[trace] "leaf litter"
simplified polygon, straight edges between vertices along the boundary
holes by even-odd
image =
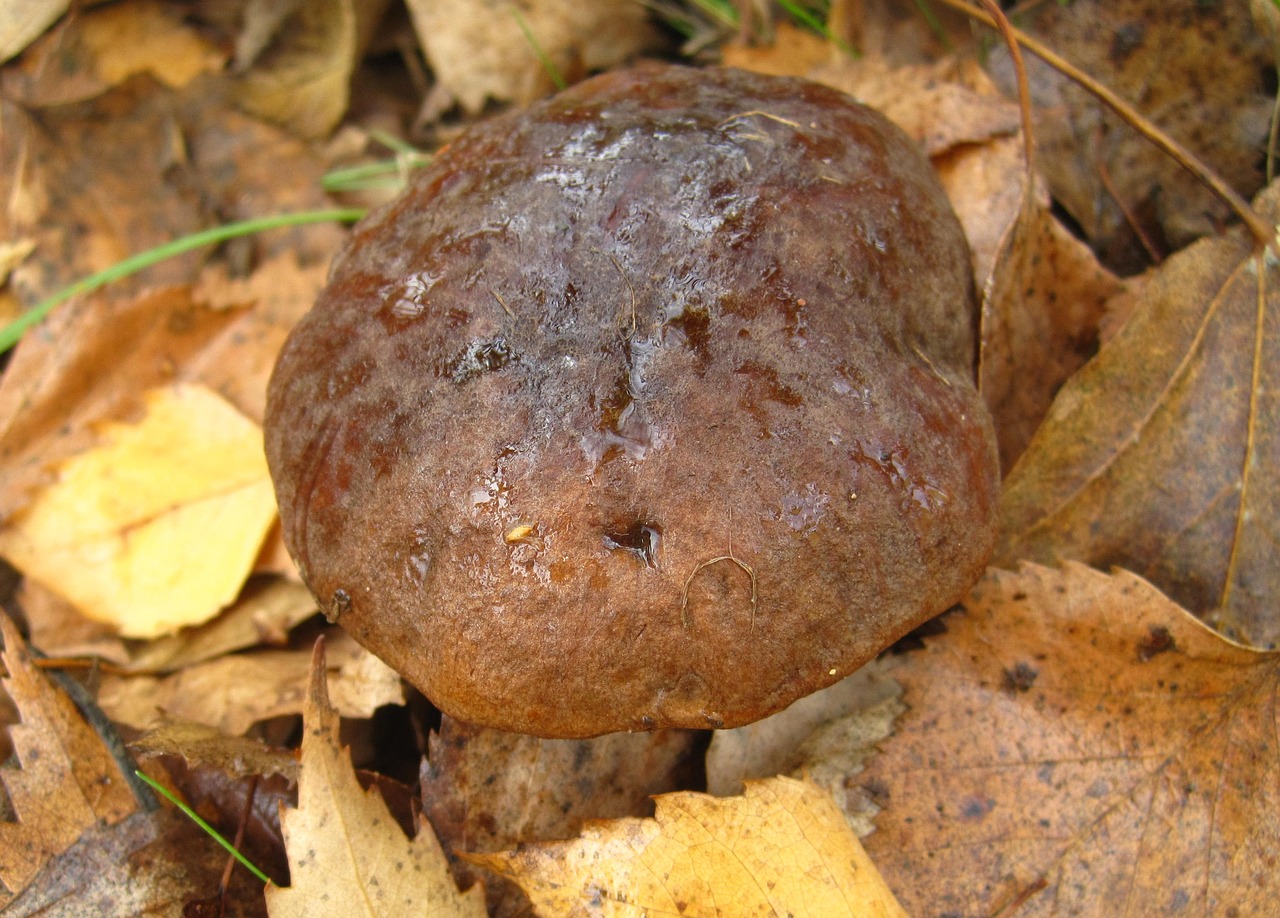
[[[1247,871],[1275,855],[1265,810],[1275,811],[1274,749],[1265,745],[1270,658],[1217,640],[1174,609],[1149,620],[1142,611],[1155,591],[1128,576],[1028,569],[990,577],[1043,610],[1057,602],[1096,617],[1130,642],[1113,648],[1106,631],[1055,612],[996,618],[969,662],[1000,656],[978,679],[982,707],[955,696],[973,677],[955,668],[973,643],[961,624],[987,606],[990,580],[924,649],[888,659],[886,689],[899,674],[907,690],[814,699],[777,726],[760,725],[735,752],[713,753],[706,768],[723,795],[747,778],[785,771],[821,783],[861,833],[878,820],[867,846],[911,912],[938,912],[950,901],[1003,901],[1036,910],[1052,895],[1085,913],[1108,902],[1114,875],[1169,897],[1169,906],[1248,907]],[[735,58],[752,66],[822,78],[886,108],[933,156],[971,241],[977,285],[999,319],[983,353],[1006,464],[1032,446],[1010,482],[1010,494],[1041,493],[1005,508],[1032,514],[1009,526],[1006,564],[1022,556],[1129,564],[1232,633],[1255,636],[1276,625],[1264,547],[1274,528],[1270,360],[1270,262],[1255,271],[1253,331],[1205,332],[1202,339],[1248,340],[1257,359],[1245,385],[1238,365],[1220,379],[1227,416],[1247,397],[1255,424],[1215,441],[1133,439],[1162,458],[1127,467],[1135,479],[1081,492],[1107,523],[1081,539],[1062,513],[1043,525],[1028,507],[1070,472],[1062,458],[1076,382],[1112,356],[1090,363],[1102,314],[1127,307],[1155,350],[1172,347],[1151,331],[1152,299],[1209,289],[1193,271],[1120,282],[1051,215],[1040,184],[1024,181],[1012,112],[971,62],[946,59],[919,15],[871,6],[837,12],[832,32],[870,52],[858,63],[780,22],[784,43]],[[8,143],[0,147],[4,237],[13,244],[6,298],[28,300],[127,253],[213,221],[321,205],[318,181],[327,152],[299,140],[341,117],[367,36],[350,18],[376,6],[333,0],[306,14],[343,25],[303,33],[263,8],[241,22],[153,0],[129,0],[69,16],[1,74]],[[154,388],[203,385],[257,423],[269,368],[285,332],[310,303],[342,233],[332,228],[274,234],[155,268],[146,277],[64,308],[20,346],[0,386],[0,515],[7,523],[52,484],[65,464],[104,445],[95,432],[138,422]],[[19,594],[42,646],[98,655],[133,674],[89,670],[88,683],[123,729],[156,724],[162,708],[205,725],[153,736],[169,774],[233,830],[259,779],[241,771],[274,767],[246,756],[245,737],[281,736],[305,704],[309,653],[297,649],[315,607],[297,581],[258,575],[242,599],[213,621],[158,641],[123,640],[116,629],[71,625],[67,605],[30,580]],[[445,722],[434,737],[414,714],[415,736],[394,741],[431,752],[421,771],[422,803],[458,876],[464,850],[559,871],[544,853],[591,840],[653,832],[644,794],[699,784],[686,774],[688,738],[625,737],[567,744],[491,735]],[[46,857],[14,907],[138,912],[217,905],[222,858],[213,844],[165,816],[136,813],[115,823],[92,821],[67,852]],[[419,114],[442,138],[457,130],[447,109],[539,93],[549,77],[514,20],[500,61],[475,52],[497,25],[440,33],[456,46],[431,58],[441,80]],[[1061,795],[1045,839],[998,820],[1017,803],[996,777],[936,800],[919,787],[943,787],[938,762],[1003,754],[1024,724],[994,716],[1021,701],[1051,742],[1052,771],[1012,786]],[[1144,674],[1179,661],[1178,686],[1253,673],[1258,711],[1206,712],[1182,695],[1160,722],[1169,742],[1150,740],[1147,707],[1122,705],[1098,686],[1123,660]],[[400,680],[340,634],[332,641],[335,706],[370,732],[380,706],[406,704]],[[526,19],[542,50],[573,77],[581,74],[583,48],[613,56],[653,38],[584,29],[545,0]],[[1244,475],[1196,482],[1202,513],[1161,548],[1160,512],[1179,511],[1185,469],[1231,450]],[[978,825],[979,845],[1003,859],[994,879],[953,859],[953,833]],[[1228,235],[1200,245],[1234,245],[1234,261],[1212,258],[1221,289],[1250,277],[1248,246]],[[1191,840],[1162,861],[1131,845],[1135,824]],[[300,115],[287,88],[302,73],[321,74],[326,103]],[[1108,176],[1127,202],[1141,198],[1150,173],[1126,174],[1122,157],[1107,159]],[[262,897],[235,870],[227,913],[261,913]],[[697,895],[718,904],[746,902],[732,868]],[[261,117],[292,125],[284,131],[225,104],[258,80]],[[469,876],[486,878],[495,915],[525,901],[472,863]],[[1097,778],[1069,755],[1072,742],[1103,747],[1106,771]],[[1172,236],[1206,212],[1167,200],[1162,227]],[[763,785],[752,783],[746,796],[691,803],[742,817]],[[1063,680],[1102,708],[1038,701]],[[141,27],[168,40],[123,46],[94,36]],[[347,124],[327,150],[366,150],[366,126]],[[249,565],[297,578],[273,541]],[[948,12],[943,20],[954,47],[973,47],[969,24]],[[1221,820],[1202,832],[1205,793],[1216,773]],[[1096,196],[1096,183],[1068,189],[1050,167],[1057,202]],[[1226,729],[1235,744],[1206,766],[1200,746]],[[410,114],[364,100],[359,116],[374,124]],[[1097,389],[1092,415],[1104,431],[1115,390]],[[220,69],[232,44],[244,78],[234,92]],[[1113,525],[1137,548],[1108,556],[1102,545]],[[1090,600],[1100,582],[1124,585],[1126,601]],[[1232,538],[1223,551],[1221,517],[1240,491]],[[1163,22],[1121,64],[1141,62]],[[1200,411],[1159,398],[1156,414]],[[597,860],[613,882],[634,850],[618,862]],[[1124,356],[1139,383],[1151,360]],[[1249,310],[1221,296],[1215,315]],[[1254,595],[1254,608],[1212,597]],[[1107,869],[1080,880],[1083,859]],[[937,844],[937,857],[919,858],[920,844]],[[1146,693],[1164,699],[1173,677]],[[1056,647],[1044,660],[1029,654],[1039,645]],[[327,891],[350,895],[363,879]],[[188,69],[170,69],[177,46]],[[1187,860],[1198,838],[1204,863]],[[448,80],[448,53],[462,63]],[[633,821],[583,823],[628,814]]]

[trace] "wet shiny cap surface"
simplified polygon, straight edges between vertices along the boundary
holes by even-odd
[[[591,79],[547,101],[476,126],[439,154],[400,197],[357,226],[316,306],[291,334],[270,384],[266,445],[289,547],[323,609],[454,717],[543,736],[588,736],[616,730],[732,726],[758,719],[851,672],[909,629],[958,600],[983,569],[993,542],[998,468],[990,422],[972,384],[975,319],[967,250],[958,224],[924,157],[883,117],[817,84],[727,70],[648,65]]]

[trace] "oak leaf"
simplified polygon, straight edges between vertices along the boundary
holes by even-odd
[[[774,916],[829,918],[844,915],[873,916],[905,915],[827,793],[807,782],[782,777],[747,783],[744,797],[720,798],[688,791],[658,796],[655,819],[628,818],[591,824],[576,841],[526,846],[514,852],[467,857],[521,884],[541,916],[641,916],[647,914],[679,914],[685,916]]]
[[[462,895],[454,885],[445,856],[429,824],[423,824],[413,840],[406,838],[375,788],[361,789],[348,756],[338,744],[339,717],[327,698],[324,645],[318,641],[313,659],[309,692],[305,711],[297,809],[282,811],[281,822],[289,859],[292,886],[267,888],[267,906],[272,917],[317,915],[427,915],[433,918],[485,918],[484,892],[478,884]]]
[[[107,425],[101,445],[62,464],[57,481],[37,495],[32,504],[0,531],[0,552],[22,570],[64,597],[90,617],[113,624],[127,637],[154,637],[209,620],[237,596],[276,513],[258,427],[208,389],[183,385],[149,391],[141,423]]]
[[[992,570],[945,623],[947,634],[926,640],[923,652],[908,654],[893,674],[904,684],[907,713],[855,783],[882,808],[866,847],[911,914],[1126,915],[1274,914],[1276,866],[1280,853],[1280,710],[1277,706],[1280,654],[1250,650],[1220,637],[1141,579],[1123,571],[1111,577],[1076,564],[1059,571],[1026,564],[1018,574]]]
[[[136,801],[107,748],[64,693],[55,689],[33,664],[24,642],[8,617],[0,613],[0,628],[4,641],[3,657],[8,674],[2,682],[22,718],[21,723],[8,728],[17,759],[17,767],[5,766],[0,775],[17,820],[0,823],[0,880],[11,895],[20,892],[49,860],[71,847],[83,833],[100,822],[117,823],[136,809]],[[9,897],[0,892],[0,901]]]
[[[1205,615],[1227,635],[1265,647],[1280,641],[1280,567],[1274,563],[1280,539],[1280,375],[1280,267],[1271,255],[1257,252],[1239,232],[1200,241],[1170,258],[1142,286],[1137,310],[1106,346],[1062,388],[1027,450],[1006,479],[997,562],[1007,566],[1024,559],[1048,564],[1070,558],[1100,567],[1119,566],[1145,576],[1190,610]],[[1272,185],[1254,204],[1273,224],[1280,215],[1280,185]]]

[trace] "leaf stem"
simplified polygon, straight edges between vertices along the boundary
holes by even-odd
[[[360,209],[347,208],[284,214],[246,220],[211,228],[174,240],[124,259],[104,269],[65,286],[40,302],[0,329],[0,354],[13,347],[27,330],[44,319],[53,308],[79,294],[87,293],[172,257],[208,245],[266,230],[325,222],[352,222],[361,218],[365,212]]]
[[[233,845],[188,806],[173,795],[168,789],[140,770],[135,770],[135,775],[178,808],[223,847],[244,866],[266,885],[274,885],[269,877],[258,868]]]
[[[1010,32],[1021,46],[1079,85],[1113,110],[1140,134],[1158,147],[1208,188],[1239,217],[1259,245],[1276,249],[1276,229],[1259,215],[1242,196],[1189,150],[1165,133],[1135,108],[1108,88],[1034,38],[1011,26]],[[944,4],[994,28],[996,24],[990,15],[963,0],[939,0]]]

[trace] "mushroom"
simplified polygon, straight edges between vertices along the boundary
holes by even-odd
[[[847,675],[907,632],[959,600],[983,570],[993,544],[999,470],[990,419],[973,385],[975,308],[965,237],[926,159],[896,126],[837,91],[803,80],[652,64],[595,77],[543,102],[472,127],[413,177],[405,193],[357,225],[316,305],[290,335],[270,383],[265,440],[289,549],[323,610],[454,718],[553,738],[671,727],[730,727],[759,719]]]

